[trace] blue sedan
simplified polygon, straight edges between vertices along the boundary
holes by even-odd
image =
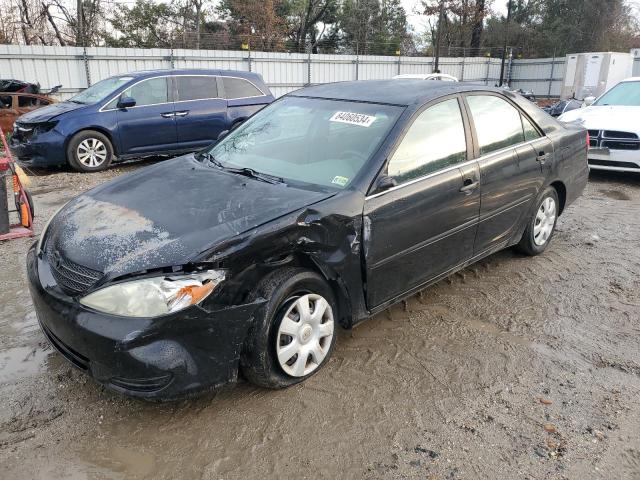
[[[95,84],[68,100],[25,114],[16,121],[10,147],[21,162],[30,166],[40,166],[69,164],[78,171],[87,172],[107,169],[115,157],[120,160],[151,155],[176,154],[198,150],[212,143],[222,131],[229,130],[275,99],[259,74],[249,72],[214,70],[164,70],[140,72],[110,77]]]

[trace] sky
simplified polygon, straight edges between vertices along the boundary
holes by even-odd
[[[408,15],[408,20],[410,24],[416,32],[420,32],[426,30],[426,18],[422,15],[415,13],[416,11],[420,12],[421,0],[402,0],[402,4]],[[493,11],[500,14],[506,15],[508,0],[494,0],[492,7]],[[638,15],[640,16],[640,0],[628,0],[630,4],[634,7]]]

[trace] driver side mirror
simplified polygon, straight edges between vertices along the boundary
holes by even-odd
[[[584,98],[584,102],[585,106],[590,106],[595,102],[596,98],[593,96],[588,96]]]
[[[386,175],[381,175],[378,179],[376,183],[376,192],[381,192],[389,189],[397,185],[397,181],[393,177]]]
[[[133,107],[136,105],[136,101],[134,98],[125,96],[123,98],[122,96],[118,102],[118,108],[124,109]]]
[[[220,132],[217,137],[217,141],[219,141],[221,140],[229,134],[231,132],[228,130],[224,130]]]

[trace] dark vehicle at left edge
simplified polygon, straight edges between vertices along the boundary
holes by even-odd
[[[281,388],[306,380],[327,363],[336,340],[338,325],[348,328],[433,283],[501,249],[514,246],[527,255],[539,255],[550,245],[558,217],[583,191],[588,178],[586,129],[561,124],[516,93],[461,83],[398,79],[318,85],[299,90],[279,99],[199,153],[156,164],[100,186],[72,200],[55,215],[26,256],[29,285],[39,322],[48,339],[68,360],[110,389],[148,399],[169,399],[234,382],[239,374],[262,387]]]
[[[15,123],[10,147],[20,162],[28,166],[43,166],[69,164],[81,173],[105,170],[115,158],[122,160],[153,155],[175,155],[198,150],[212,143],[222,131],[233,128],[257,111],[273,101],[274,97],[259,74],[245,71],[176,69],[138,72],[118,75],[102,80],[67,100],[23,115]]]

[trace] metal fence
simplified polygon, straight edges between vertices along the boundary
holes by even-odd
[[[275,95],[279,96],[306,85],[358,79],[386,79],[398,74],[417,73],[432,73],[436,59],[429,57],[313,54],[309,53],[278,53],[274,52],[128,48],[32,46],[18,45],[0,45],[0,78],[14,78],[40,83],[44,89],[62,84],[60,97],[65,98],[108,76],[141,70],[176,68],[193,68],[247,70],[260,73]],[[563,57],[554,59],[514,59],[506,62],[506,76],[512,87],[533,91],[537,97],[558,97],[564,76],[565,61]],[[493,86],[499,82],[501,59],[488,57],[441,57],[438,67],[441,72],[453,75],[464,81]]]

